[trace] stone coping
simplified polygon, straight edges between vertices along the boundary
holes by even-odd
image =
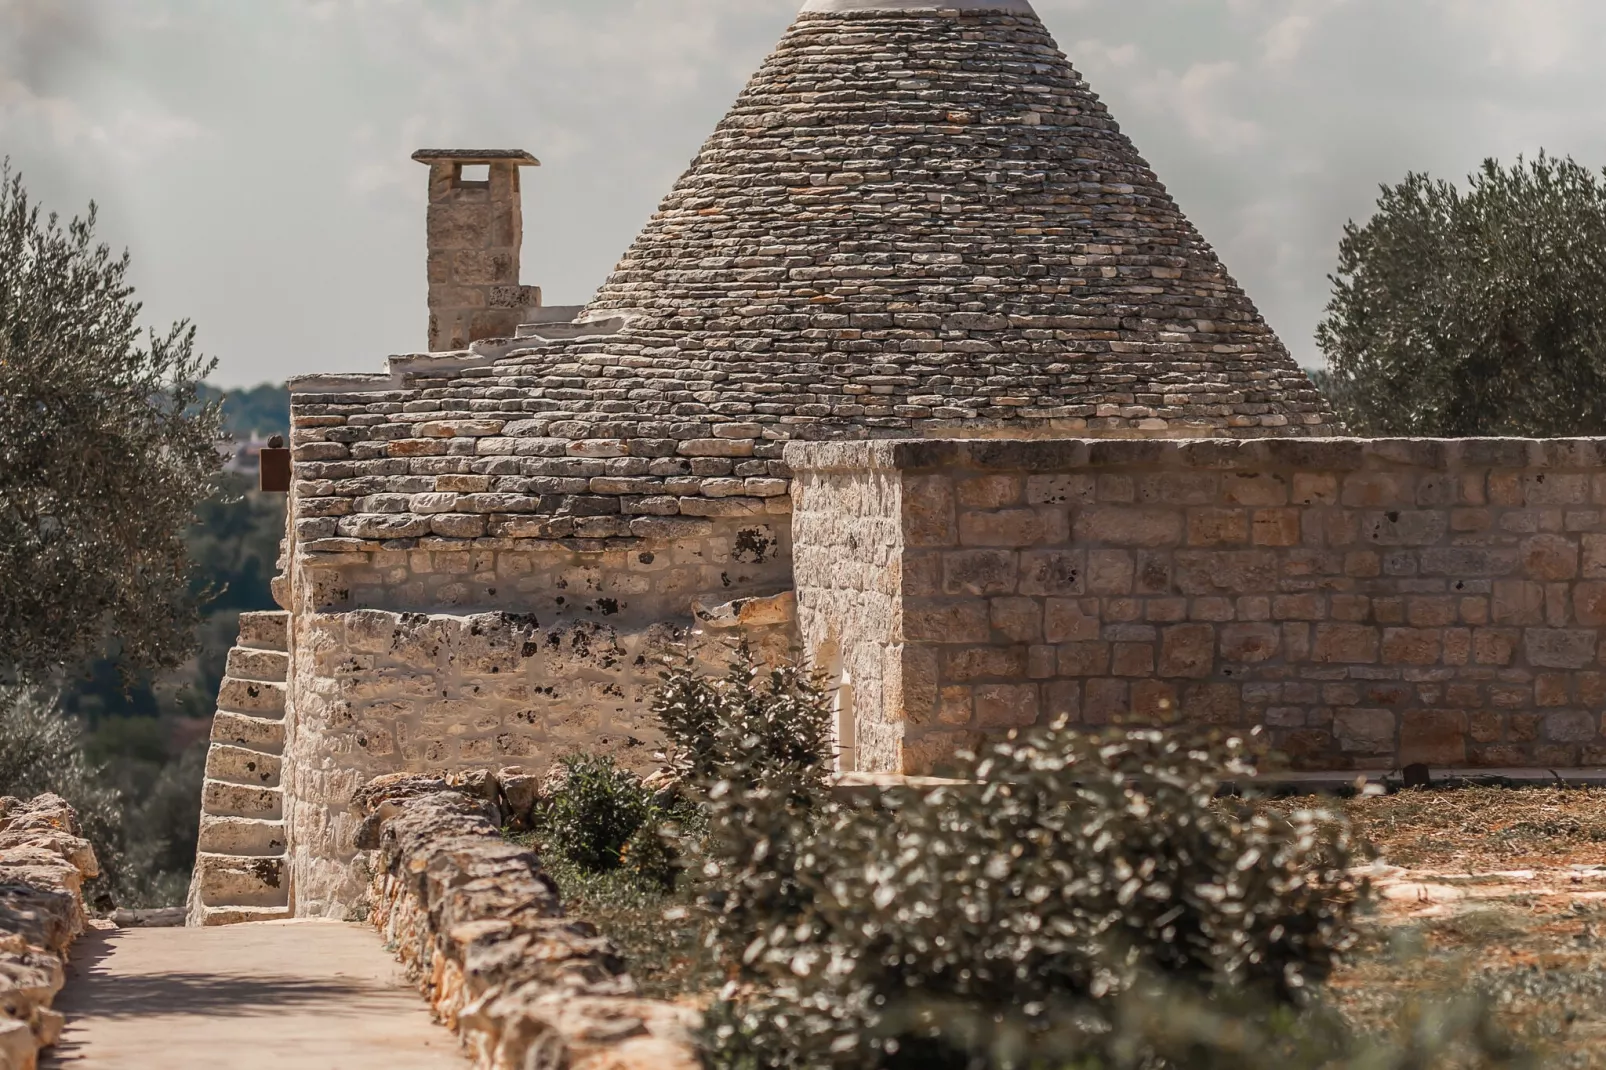
[[[1606,767],[1551,769],[1531,767],[1436,767],[1430,769],[1430,785],[1495,784],[1512,787],[1542,787],[1595,788],[1606,787]],[[1301,791],[1313,794],[1326,794],[1354,789],[1358,786],[1384,786],[1401,784],[1403,777],[1399,769],[1292,771],[1262,771],[1245,783],[1227,781],[1225,786],[1238,791],[1249,787],[1258,791]],[[839,797],[854,798],[870,797],[881,791],[903,789],[927,791],[948,787],[961,787],[971,782],[958,779],[890,774],[856,773],[839,773],[833,780],[833,790]]]
[[[88,924],[82,893],[82,882],[100,874],[92,845],[82,837],[77,815],[64,799],[48,793],[28,802],[9,797],[0,798],[0,983],[0,1067],[28,1070],[36,1065],[37,1051],[57,1043],[65,1020],[50,1006],[65,982],[64,966],[72,943]]]
[[[410,157],[415,161],[428,164],[443,161],[463,163],[500,163],[511,162],[521,166],[540,166],[540,161],[527,151],[515,149],[419,149]]]
[[[1176,440],[1146,439],[891,439],[848,441],[792,441],[785,446],[784,461],[794,472],[886,471],[949,468],[1054,470],[1130,466],[1229,469],[1260,467],[1345,471],[1382,463],[1431,470],[1461,467],[1586,469],[1606,465],[1606,438],[1548,439],[1409,439],[1332,438],[1239,439],[1203,438]]]
[[[616,948],[589,924],[565,918],[557,890],[533,852],[503,840],[494,821],[511,801],[495,775],[456,777],[463,789],[427,776],[397,774],[378,778],[359,790],[353,802],[364,818],[357,846],[370,851],[370,920],[415,975],[440,1021],[458,1032],[476,1067],[487,1070],[521,1067],[571,1067],[577,1070],[698,1070],[695,1037],[701,1016],[691,1007],[640,998]]]
[[[489,365],[500,356],[501,352],[478,352],[471,350],[442,353],[392,355],[387,360],[387,371],[380,373],[324,373],[291,377],[286,383],[292,395],[364,393],[407,390],[409,378],[421,375],[441,376]]]
[[[1036,11],[1028,0],[807,0],[802,9],[803,14],[873,11],[878,12],[908,12],[915,11],[967,14],[993,12],[1036,17]]]

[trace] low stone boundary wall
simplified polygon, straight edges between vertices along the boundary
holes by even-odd
[[[565,918],[556,888],[533,852],[504,841],[492,819],[497,793],[495,777],[470,778],[473,786],[458,790],[437,778],[400,774],[377,779],[358,791],[353,801],[364,817],[357,846],[369,852],[371,919],[415,977],[441,1022],[458,1032],[479,1070],[694,1070],[699,1066],[694,1039],[699,1017],[693,1008],[640,998],[617,950],[589,924]]]
[[[0,798],[0,1070],[35,1070],[38,1051],[58,1041],[64,1018],[50,1007],[65,980],[64,969],[69,947],[86,926],[87,916],[82,895],[82,881],[97,876],[100,870],[91,844],[82,838],[77,816],[64,799],[47,793],[27,803],[11,797]]]

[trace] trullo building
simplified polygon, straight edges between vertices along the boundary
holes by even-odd
[[[192,911],[195,921],[344,914],[361,897],[350,794],[382,772],[519,768],[539,773],[559,754],[594,748],[646,763],[654,746],[647,701],[664,655],[743,636],[771,654],[795,649],[833,676],[844,770],[923,774],[980,734],[1068,717],[1091,726],[1129,718],[1265,727],[1273,742],[1309,768],[1384,768],[1404,760],[1477,765],[1601,762],[1596,624],[1606,623],[1606,599],[1581,590],[1606,561],[1590,443],[1385,443],[1343,439],[1317,391],[1024,0],[810,0],[587,307],[554,310],[518,278],[520,151],[427,150],[431,354],[392,359],[387,373],[294,382],[293,483],[281,600],[287,613],[247,618],[219,703]]]

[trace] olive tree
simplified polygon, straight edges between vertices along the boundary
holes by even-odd
[[[1544,156],[1506,168],[1488,159],[1464,189],[1414,173],[1397,186],[1384,187],[1372,219],[1345,227],[1331,301],[1316,338],[1330,365],[1325,389],[1347,423],[1356,433],[1451,437],[1501,435],[1545,437],[1606,434],[1606,180],[1572,160]]]
[[[197,613],[184,537],[198,502],[211,493],[222,462],[214,443],[219,434],[219,407],[199,401],[198,386],[215,365],[194,353],[194,329],[184,322],[148,335],[138,324],[141,309],[128,282],[129,259],[94,241],[95,209],[63,226],[54,214],[44,218],[8,165],[0,169],[0,675],[40,680],[116,644],[128,670],[171,668],[193,649]]]

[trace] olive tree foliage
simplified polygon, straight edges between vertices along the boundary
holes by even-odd
[[[35,680],[81,662],[115,641],[129,670],[173,668],[191,651],[198,617],[184,538],[198,503],[212,492],[222,461],[213,443],[219,435],[220,407],[198,401],[198,384],[215,366],[194,353],[194,329],[184,322],[148,335],[136,324],[141,310],[127,281],[129,259],[94,241],[95,209],[63,226],[54,214],[44,218],[8,165],[0,169],[0,674]]]
[[[1316,338],[1329,363],[1328,395],[1353,432],[1376,435],[1566,437],[1606,434],[1606,178],[1572,161],[1543,155],[1505,168],[1491,158],[1463,189],[1413,172],[1398,186],[1384,187],[1372,219],[1345,227],[1333,293]]]

